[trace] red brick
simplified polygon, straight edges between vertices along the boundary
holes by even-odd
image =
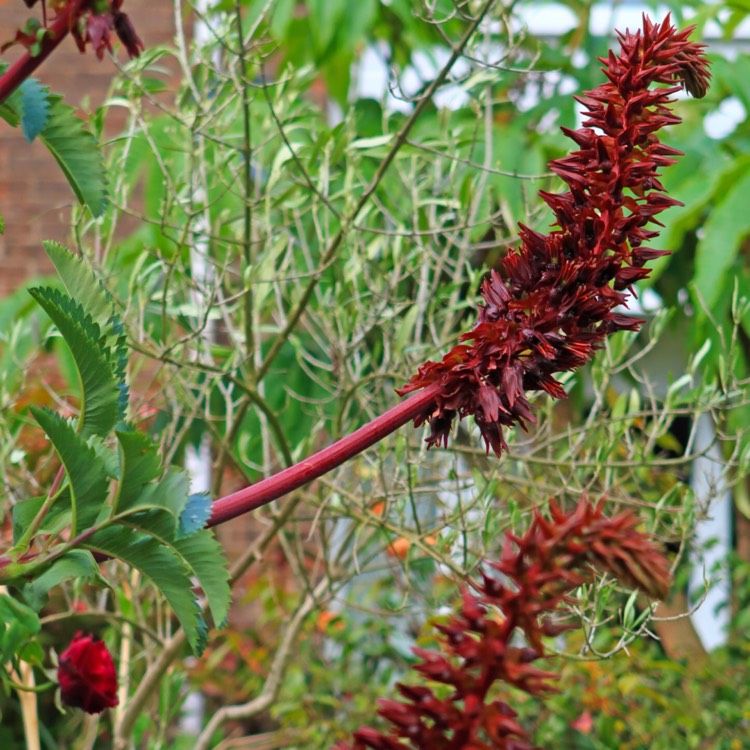
[[[39,143],[28,144],[20,131],[0,120],[0,214],[5,218],[6,232],[0,239],[0,295],[10,292],[26,278],[51,269],[41,246],[41,240],[50,238],[69,245],[70,229],[70,208],[76,199],[50,153]],[[80,54],[72,39],[66,39],[34,75],[54,91],[61,94],[69,105],[80,108],[85,101],[90,109],[100,106],[107,95],[117,69],[109,58],[99,61],[93,53]],[[174,36],[172,3],[149,0],[125,0],[124,7],[146,45],[169,44]],[[13,38],[16,30],[31,16],[40,18],[40,11],[29,11],[21,0],[9,0],[0,6],[0,44]],[[2,60],[11,63],[23,52],[14,46],[2,56]],[[125,60],[124,51],[119,50],[119,59]]]

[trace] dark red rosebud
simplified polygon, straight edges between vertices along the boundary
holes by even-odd
[[[118,704],[117,689],[117,676],[111,655],[103,641],[97,640],[90,636],[85,636],[79,631],[75,635],[67,649],[60,655],[57,675],[61,691],[62,702],[67,705],[81,709],[88,713],[99,713]]]

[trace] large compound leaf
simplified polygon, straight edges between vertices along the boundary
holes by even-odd
[[[86,262],[63,246],[53,241],[44,241],[44,248],[57,270],[70,297],[78,302],[100,327],[107,340],[107,345],[111,351],[111,367],[118,385],[119,395],[119,420],[124,419],[128,403],[128,389],[125,379],[127,367],[127,351],[125,331],[120,318],[116,313],[111,296]]]
[[[133,513],[153,509],[166,510],[172,516],[173,536],[177,530],[180,517],[188,502],[189,494],[189,480],[186,471],[171,467],[161,479],[155,480],[162,472],[161,462],[156,447],[147,435],[135,432],[118,431],[116,434],[120,445],[120,480],[113,507],[113,515],[120,516],[126,513]]]
[[[106,436],[115,425],[122,412],[121,397],[121,382],[115,377],[110,351],[102,342],[101,329],[84,310],[82,306],[58,290],[47,288],[33,288],[28,291],[46,312],[55,324],[71,350],[79,375],[81,391],[81,405],[79,421],[79,428],[82,434]]]
[[[14,103],[19,115],[22,130],[27,141],[31,142],[42,133],[48,123],[50,110],[49,91],[47,87],[40,83],[37,79],[29,78],[24,81],[14,95]]]
[[[218,628],[223,625],[227,617],[231,598],[229,583],[229,575],[221,546],[215,538],[212,531],[204,529],[185,537],[175,539],[173,519],[165,512],[153,512],[130,518],[127,521],[139,530],[159,539],[163,543],[171,547],[198,580],[207,598],[214,622]]]
[[[113,304],[110,296],[94,273],[90,265],[59,243],[52,241],[43,241],[43,245],[46,252],[56,269],[70,297],[77,301],[99,326],[103,331],[107,330],[113,316]]]
[[[155,538],[137,533],[131,528],[117,526],[104,529],[94,533],[84,544],[87,548],[116,558],[139,570],[143,575],[151,579],[166,598],[184,629],[193,653],[200,654],[205,646],[206,640],[206,626],[200,614],[200,609],[192,591],[191,572],[180,556],[171,548],[162,544]]]
[[[98,565],[93,556],[88,550],[73,549],[52,563],[50,567],[23,588],[24,597],[31,607],[38,611],[47,603],[48,593],[51,589],[69,579],[84,580],[102,580]]]
[[[72,517],[71,532],[73,536],[94,524],[107,498],[108,484],[104,463],[89,446],[73,426],[59,415],[46,409],[31,407],[32,413],[51,441],[62,462],[69,480],[72,503]]]
[[[170,547],[198,580],[207,598],[215,623],[221,626],[226,618],[230,601],[228,574],[221,547],[209,530],[199,530],[198,523],[202,527],[207,519],[211,500],[206,496],[189,496],[189,482],[185,472],[172,468],[161,478],[162,467],[156,446],[147,435],[133,431],[118,431],[116,435],[120,446],[120,480],[112,511],[123,523],[133,527]]]
[[[47,147],[60,166],[79,201],[87,206],[96,218],[103,213],[107,204],[106,180],[103,160],[96,140],[92,134],[87,131],[83,122],[76,114],[75,110],[63,102],[62,97],[51,94],[49,98],[50,107],[49,116],[46,126],[40,135],[40,139]]]

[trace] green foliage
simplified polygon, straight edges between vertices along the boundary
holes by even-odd
[[[91,535],[85,543],[88,548],[121,560],[140,571],[156,585],[172,607],[186,633],[191,647],[195,653],[200,653],[205,646],[206,630],[196,599],[192,592],[192,586],[189,569],[175,553],[171,547],[150,536],[136,533],[130,528],[116,527],[109,527],[100,530]]]
[[[95,435],[104,436],[114,428],[119,416],[119,401],[120,383],[116,380],[110,347],[102,344],[102,330],[85,311],[83,307],[68,296],[53,288],[33,288],[28,291],[50,317],[70,348],[78,370],[81,392],[81,402],[78,429],[84,436]]]
[[[24,81],[18,90],[18,97],[15,103],[19,115],[21,127],[27,141],[31,142],[45,130],[49,119],[50,106],[48,89],[37,80],[31,78]]]
[[[54,588],[71,579],[80,582],[105,582],[101,575],[97,562],[89,551],[80,549],[72,549],[50,565],[46,570],[23,588],[23,597],[35,611],[39,611],[47,603],[49,591]]]
[[[210,499],[204,496],[190,498],[186,472],[175,467],[166,467],[152,438],[124,422],[128,391],[125,382],[127,358],[124,330],[107,291],[82,262],[56,243],[45,245],[70,295],[51,287],[34,287],[28,292],[47,314],[70,349],[80,386],[78,419],[67,419],[49,409],[31,406],[30,411],[47,436],[61,462],[61,480],[48,497],[23,498],[14,505],[14,561],[2,571],[10,582],[18,583],[33,570],[37,577],[20,588],[28,603],[38,608],[45,604],[50,590],[71,579],[99,585],[103,582],[91,552],[112,556],[141,571],[166,597],[185,630],[192,650],[199,652],[205,644],[206,631],[191,578],[198,578],[217,624],[225,621],[230,599],[228,576],[221,549],[211,533],[203,528],[210,513]],[[39,534],[48,535],[55,543],[45,543],[44,553],[22,558]]]
[[[15,663],[24,646],[40,631],[41,626],[36,612],[25,604],[6,594],[0,592],[0,658],[4,664],[8,662]],[[0,670],[4,682],[7,677],[5,670]]]
[[[107,499],[108,485],[103,462],[70,423],[51,411],[32,407],[32,413],[49,438],[58,454],[69,479],[72,511],[71,532],[74,537],[82,531],[94,525]]]
[[[50,105],[49,118],[39,137],[51,153],[66,177],[78,200],[88,208],[95,217],[101,216],[107,205],[107,194],[106,179],[98,144],[95,139],[87,130],[73,108],[63,102],[61,97],[51,94],[49,98]]]
[[[26,80],[10,98],[0,105],[0,116],[13,127],[20,125],[27,140],[32,142],[37,136],[50,152],[65,175],[78,200],[90,210],[93,216],[97,217],[102,215],[107,205],[106,179],[102,157],[96,140],[77,115],[75,109],[64,103],[61,96],[50,93],[47,87],[34,78]]]
[[[221,549],[212,532],[203,529],[184,536],[175,533],[174,520],[166,513],[153,513],[134,516],[128,519],[127,524],[152,536],[170,549],[198,580],[208,599],[214,621],[220,628],[226,620],[230,599],[230,592],[228,584],[228,574],[225,567],[216,564],[217,559],[221,559]]]
[[[156,482],[163,470],[157,448],[147,435],[134,431],[117,431],[116,435],[119,444],[121,477],[113,506],[113,514],[123,514],[141,511],[151,507],[167,508],[173,513],[176,522],[187,500],[187,486],[184,475],[179,472],[174,472],[162,481]]]
[[[63,488],[50,508],[46,498],[42,496],[23,499],[13,507],[13,539],[16,544],[20,544],[24,538],[27,530],[37,522],[36,531],[41,534],[57,535],[70,526],[72,522],[73,514],[69,488]]]
[[[54,265],[70,297],[77,302],[101,329],[109,333],[113,321],[117,318],[111,298],[100,280],[96,278],[91,266],[80,257],[58,243],[44,240],[43,245],[48,256]]]

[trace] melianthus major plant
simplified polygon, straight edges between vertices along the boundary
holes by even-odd
[[[642,265],[662,252],[642,247],[655,236],[655,216],[673,203],[659,183],[659,169],[672,163],[675,152],[657,141],[655,131],[678,120],[666,109],[680,82],[694,95],[703,95],[709,78],[702,49],[667,22],[655,25],[646,19],[642,32],[622,35],[622,55],[603,60],[609,82],[582,99],[588,118],[580,129],[567,131],[581,150],[549,165],[570,187],[562,195],[544,194],[560,228],[545,236],[522,226],[520,251],[510,251],[483,285],[477,324],[440,363],[428,362],[401,392],[422,391],[322,452],[265,480],[212,502],[204,495],[190,495],[186,473],[165,465],[151,439],[128,421],[127,338],[117,307],[86,264],[57,244],[45,245],[67,291],[39,287],[31,292],[70,348],[80,379],[80,414],[71,420],[48,410],[32,409],[63,464],[47,495],[23,500],[14,506],[14,545],[0,560],[0,575],[19,597],[13,603],[16,628],[5,642],[3,658],[14,661],[20,639],[39,629],[35,613],[53,587],[70,578],[100,581],[99,562],[115,557],[149,577],[168,599],[194,652],[205,644],[205,629],[191,579],[198,579],[217,625],[225,620],[229,603],[228,578],[218,544],[208,529],[284,495],[328,471],[411,420],[431,422],[430,444],[446,443],[453,419],[473,415],[488,446],[498,454],[505,448],[502,427],[533,420],[527,391],[543,390],[558,399],[565,394],[553,373],[577,368],[590,359],[605,337],[617,330],[635,330],[641,322],[614,309],[628,301],[625,290],[648,273]],[[654,594],[664,594],[667,566],[635,528],[633,518],[599,522],[601,509],[584,504],[571,517],[555,511],[550,526],[538,516],[528,537],[517,538],[519,553],[506,553],[497,570],[521,580],[523,598],[485,578],[477,599],[468,594],[463,613],[443,629],[450,651],[466,660],[461,667],[449,666],[445,658],[423,655],[422,674],[457,688],[457,698],[439,706],[424,688],[401,687],[408,704],[385,704],[382,714],[397,727],[392,737],[363,729],[354,740],[362,747],[404,747],[399,737],[417,747],[526,747],[506,703],[479,707],[493,681],[500,678],[539,693],[547,677],[526,666],[543,654],[540,636],[555,634],[558,626],[538,619],[539,614],[553,610],[585,578],[569,569],[591,561]],[[90,41],[98,52],[109,44],[103,29],[111,29],[121,3],[98,7],[83,2],[55,6],[79,42]],[[52,123],[19,98],[9,114],[45,133]],[[506,616],[504,633],[484,621],[495,605]],[[516,629],[523,631],[534,652],[508,647]],[[466,687],[476,666],[487,670],[478,689]],[[495,652],[495,662],[470,652],[484,647]],[[467,745],[484,731],[487,745]],[[633,553],[613,552],[607,538]],[[451,737],[444,746],[434,744],[443,731]],[[40,102],[51,101],[42,88],[36,88]],[[527,559],[538,581],[524,573]],[[538,566],[529,549],[551,567]],[[44,32],[38,40],[45,55],[47,38]],[[411,119],[400,134],[408,137]],[[476,31],[481,15],[465,36]],[[363,206],[354,206],[351,221]]]

